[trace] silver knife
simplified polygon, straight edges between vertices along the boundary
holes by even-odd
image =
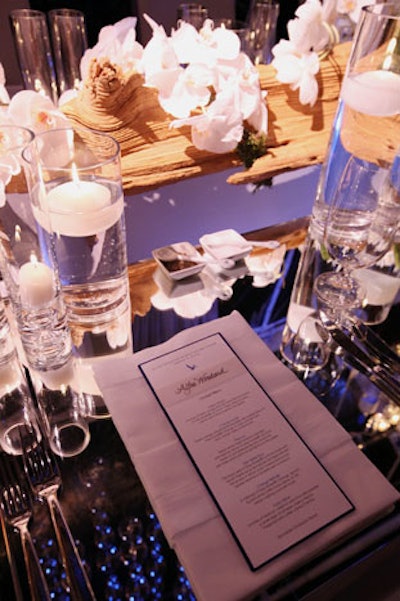
[[[336,343],[346,351],[345,360],[352,366],[369,378],[372,383],[389,397],[394,402],[400,406],[400,382],[396,380],[387,367],[376,362],[376,359],[372,358],[367,352],[362,349],[344,332],[338,326],[330,326],[327,328]]]
[[[396,373],[400,374],[400,358],[386,343],[377,333],[365,324],[358,320],[352,320],[351,330],[355,337],[363,343],[365,347],[378,361],[382,362],[389,367]]]

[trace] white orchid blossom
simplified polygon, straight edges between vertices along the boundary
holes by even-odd
[[[61,113],[49,98],[43,96],[37,92],[29,90],[22,90],[13,96],[5,110],[0,113],[0,125],[12,125],[21,127],[25,127],[36,133],[55,127],[65,127],[69,122],[66,116]],[[5,190],[12,177],[18,174],[21,170],[21,166],[18,158],[4,149],[9,147],[5,140],[6,133],[4,129],[0,134],[0,207],[4,206],[6,202]]]
[[[211,42],[210,38],[212,31],[206,24],[199,33],[194,26],[189,23],[182,22],[179,27],[171,32],[170,41],[180,65],[185,66],[189,64],[201,62],[206,64],[211,67],[215,60],[215,54],[211,46]]]
[[[43,96],[37,92],[30,90],[22,90],[13,96],[8,107],[8,109],[3,118],[3,123],[7,123],[29,128],[35,133],[39,133],[52,128],[65,127],[70,123],[68,119],[55,105],[50,98]]]
[[[75,89],[69,89],[62,93],[58,100],[58,107],[60,107],[68,102],[79,96],[79,89],[77,88],[73,88]]]
[[[295,18],[289,21],[287,27],[289,40],[282,39],[272,49],[273,58],[272,63],[277,72],[276,76],[279,81],[289,84],[292,90],[299,90],[299,99],[302,104],[314,105],[318,96],[318,84],[316,78],[320,66],[318,53],[328,47],[331,41],[329,20],[336,18],[336,1],[328,0],[323,4],[318,0],[307,0],[298,7],[295,13]]]
[[[173,121],[170,127],[180,127],[183,125],[191,125],[191,130],[192,142],[198,149],[216,153],[224,153],[233,151],[242,138],[244,129],[243,124],[243,117],[237,102],[237,95],[233,87],[231,87],[217,95],[214,101],[203,114],[191,117],[187,119]]]
[[[338,3],[342,0],[323,0],[322,5],[322,18],[323,22],[330,24],[334,24],[337,18],[338,14]]]
[[[320,0],[306,0],[306,2],[299,6],[295,13],[296,18],[289,21],[287,27],[289,39],[294,45],[298,53],[318,52],[324,49],[329,41],[329,33],[323,21],[323,10]]]
[[[197,108],[206,107],[210,100],[211,96],[210,86],[213,80],[213,73],[204,65],[189,65],[187,69],[182,69],[174,82],[169,94],[164,93],[166,90],[159,87],[159,101],[163,109],[175,117],[180,118],[188,117]]]
[[[273,59],[272,64],[277,71],[276,78],[283,83],[288,83],[293,90],[299,90],[299,99],[302,104],[314,105],[318,95],[318,85],[316,77],[319,70],[320,53],[327,50],[341,38],[335,26],[336,21],[340,15],[348,15],[349,19],[355,23],[359,20],[362,7],[368,4],[375,4],[377,0],[306,0],[296,9],[295,18],[289,21],[287,27],[289,40],[281,40],[272,48]]]
[[[214,28],[212,20],[207,20],[199,33],[192,25],[184,23],[168,37],[163,27],[145,15],[147,21],[152,29],[153,35],[144,49],[142,60],[142,69],[146,85],[157,88],[160,104],[165,111],[177,118],[171,125],[172,127],[191,126],[192,142],[199,149],[217,153],[231,152],[242,139],[245,121],[259,133],[266,133],[268,125],[268,115],[265,103],[265,94],[261,93],[258,72],[248,57],[240,51],[240,39],[234,32],[223,28]]]
[[[108,25],[102,28],[99,33],[98,41],[94,47],[86,50],[81,60],[80,66],[81,76],[83,81],[88,77],[91,60],[105,58],[109,59],[112,63],[117,64],[126,72],[137,70],[143,51],[142,45],[136,41],[136,17],[127,17],[112,25]]]
[[[208,38],[211,47],[215,53],[216,58],[222,60],[234,60],[239,56],[241,44],[239,36],[233,31],[223,27],[218,27],[213,29],[211,34]]]
[[[319,71],[320,66],[318,55],[314,52],[302,53],[298,53],[292,42],[287,40],[281,40],[272,50],[274,57],[272,64],[277,71],[277,79],[283,83],[289,84],[292,90],[299,90],[299,99],[302,104],[310,104],[312,107],[316,101],[318,93],[318,85],[315,76]]]
[[[240,40],[236,33],[223,27],[214,28],[214,22],[210,19],[206,19],[203,25],[199,32],[191,24],[183,22],[180,24],[177,30],[173,30],[170,38],[173,46],[179,58],[180,63],[184,65],[199,62],[204,63],[211,67],[219,60],[232,60],[237,58],[240,52]]]
[[[21,166],[16,156],[10,153],[8,149],[9,147],[7,143],[4,144],[4,138],[6,134],[0,132],[0,208],[4,207],[6,203],[6,196],[5,191],[8,184],[15,175],[19,174],[21,170]]]
[[[21,166],[16,156],[9,152],[9,145],[6,132],[4,130],[0,132],[0,208],[4,207],[6,203],[6,196],[5,191],[8,184],[13,176],[18,174],[21,170]],[[0,62],[0,104],[6,105],[0,114],[0,124],[8,124],[9,120],[7,114],[10,98],[6,88],[6,81],[5,72],[2,64]]]
[[[6,88],[6,79],[4,69],[2,64],[0,62],[0,105],[2,104],[7,105],[9,104],[10,98],[8,92]]]
[[[140,52],[134,42],[132,31],[134,23],[128,18],[102,29],[96,46],[85,53],[81,63],[82,78],[86,78],[92,58],[107,58],[119,66],[124,74],[133,67],[144,76],[144,86],[157,88],[160,106],[175,119],[173,127],[190,124],[192,128],[192,142],[199,148],[215,152],[225,152],[233,150],[242,139],[245,121],[258,132],[266,133],[268,125],[268,114],[265,102],[266,94],[261,92],[258,72],[247,56],[240,52],[240,39],[233,31],[223,28],[215,28],[212,20],[206,20],[201,30],[197,31],[192,25],[184,22],[168,36],[164,28],[145,13],[144,18],[152,31],[152,37]]]
[[[242,138],[244,129],[243,121],[247,121],[258,133],[266,133],[268,128],[268,114],[266,105],[264,101],[266,93],[261,93],[257,70],[246,55],[240,54],[234,61],[218,63],[221,67],[215,76],[214,87],[216,94],[214,101],[210,104],[202,114],[172,122],[171,127],[179,127],[183,125],[191,125],[192,141],[197,148],[216,153],[223,153],[233,151]]]
[[[260,88],[258,71],[246,54],[240,53],[236,60],[224,65],[221,62],[221,70],[222,76],[229,74],[225,81],[221,78],[217,89],[221,91],[227,86],[237,87],[236,93],[238,105],[241,112],[243,120],[247,121],[258,133],[267,133],[268,125],[268,114],[265,102],[266,92],[262,92]]]

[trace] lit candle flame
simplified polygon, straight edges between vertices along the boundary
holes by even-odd
[[[80,185],[80,181],[78,173],[78,169],[75,163],[72,163],[71,173],[72,177],[72,180],[75,185],[78,186]]]
[[[21,226],[18,224],[16,224],[14,233],[14,237],[16,242],[21,242]]]

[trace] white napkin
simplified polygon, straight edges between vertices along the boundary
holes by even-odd
[[[135,466],[170,544],[176,551],[191,582],[195,595],[199,601],[233,601],[246,599],[274,583],[336,543],[358,531],[391,509],[400,496],[398,492],[357,448],[348,434],[325,408],[291,372],[273,354],[237,312],[229,316],[185,330],[161,345],[144,350],[127,359],[113,361],[109,370],[96,370],[95,375],[115,424]],[[220,332],[267,392],[354,505],[355,510],[297,545],[255,572],[251,571],[246,561],[207,490],[138,368],[141,363],[216,332]]]

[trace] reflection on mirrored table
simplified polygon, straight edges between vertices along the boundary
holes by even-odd
[[[93,419],[89,424],[91,437],[90,444],[81,454],[66,458],[58,458],[62,477],[59,499],[98,601],[130,599],[137,601],[195,601],[195,597],[181,563],[165,540],[161,526],[111,419]],[[163,342],[182,329],[226,315],[234,310],[239,311],[267,345],[279,356],[281,338],[299,258],[298,245],[302,242],[307,224],[305,220],[262,233],[268,237],[274,233],[285,245],[285,259],[280,277],[273,283],[262,282],[253,271],[262,262],[263,250],[254,250],[244,267],[228,279],[222,274],[223,286],[230,289],[230,294],[220,294],[221,272],[206,272],[206,278],[178,283],[165,279],[155,260],[148,260],[130,266],[131,295],[133,318],[132,328],[134,351]],[[385,590],[400,590],[399,580],[393,564],[400,547],[399,532],[400,515],[396,510],[392,515],[362,533],[355,547],[352,540],[336,553],[330,553],[276,585],[266,598],[274,600],[304,599],[308,601],[353,599],[366,585],[370,600],[385,599]],[[325,370],[298,375],[312,391],[353,436],[355,442],[396,487],[400,488],[400,433],[395,408],[386,402],[379,390],[347,363],[342,353],[337,350],[331,354]],[[30,529],[53,599],[72,599],[51,522],[45,504],[34,502]],[[0,538],[0,587],[2,599],[15,600],[5,544]],[[29,599],[18,534],[7,525],[8,539],[21,579],[22,599]],[[379,327],[379,333],[394,347],[400,307],[394,305],[386,322]],[[386,581],[378,592],[372,589],[369,581],[376,569]],[[194,311],[193,295],[203,292],[203,304]],[[260,232],[251,235],[255,241]],[[291,230],[289,238],[284,233]]]

